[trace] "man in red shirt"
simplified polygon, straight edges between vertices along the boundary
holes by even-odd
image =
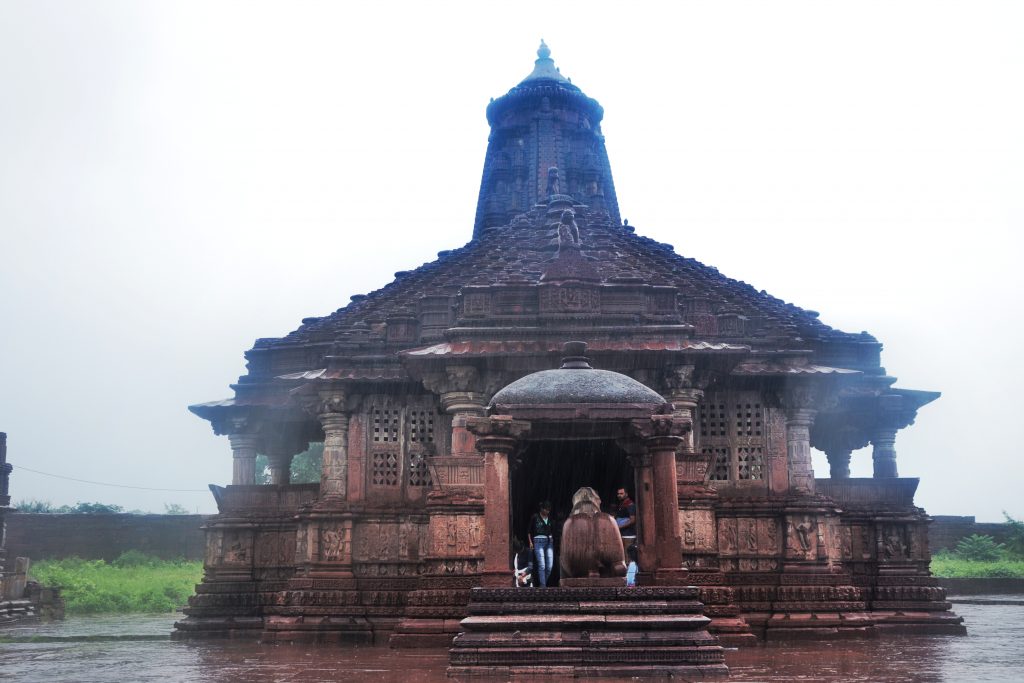
[[[616,508],[614,516],[622,537],[636,538],[636,505],[629,496],[625,488],[618,488],[617,495],[618,504]]]

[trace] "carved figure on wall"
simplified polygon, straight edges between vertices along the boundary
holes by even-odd
[[[297,531],[296,535],[295,554],[295,558],[296,562],[301,562],[306,559],[307,551],[307,531],[305,527],[300,527]]]
[[[776,552],[778,548],[777,525],[775,519],[766,520],[766,536],[768,547],[767,549],[771,552]]]
[[[852,529],[845,526],[841,528],[840,539],[840,552],[843,559],[852,559]]]
[[[695,525],[693,520],[688,518],[684,523],[684,544],[692,547],[695,543]]]
[[[237,535],[229,545],[224,557],[225,563],[245,563],[248,559],[248,550],[242,538]]]
[[[812,545],[813,533],[816,525],[812,520],[804,520],[795,526],[796,537],[800,547],[803,552],[810,552]]]
[[[398,555],[402,558],[407,558],[409,555],[409,529],[407,524],[400,524],[398,531]]]
[[[758,547],[756,528],[756,520],[749,520],[745,528],[745,537],[747,550],[752,551],[756,551]]]
[[[626,567],[622,541],[617,524],[611,515],[601,512],[601,501],[599,496],[591,487],[582,487],[574,494],[572,512],[562,527],[562,554],[560,560],[562,576],[568,578],[593,576],[608,577],[621,577],[626,575]]]
[[[456,518],[450,518],[447,520],[446,535],[446,543],[449,548],[453,550],[457,548],[458,542],[458,526]]]
[[[346,549],[346,545],[343,532],[339,529],[321,528],[321,558],[326,561],[337,561],[341,559]]]
[[[388,557],[389,553],[389,542],[391,538],[391,534],[385,531],[382,527],[378,526],[372,537],[373,540],[374,554],[375,559],[384,559]]]
[[[481,546],[483,538],[483,531],[478,519],[475,518],[471,520],[469,527],[469,544],[471,549],[477,549]]]
[[[557,167],[551,167],[548,169],[547,184],[547,192],[548,196],[560,194],[559,172]]]
[[[908,556],[907,547],[902,537],[901,529],[897,527],[893,526],[886,529],[883,538],[883,552],[885,559],[906,559]]]
[[[738,544],[736,524],[736,519],[724,519],[721,524],[722,539],[724,552],[733,552],[738,550]]]

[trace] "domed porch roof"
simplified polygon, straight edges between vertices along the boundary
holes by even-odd
[[[496,393],[490,402],[489,409],[490,414],[505,414],[524,419],[557,421],[574,420],[627,420],[670,411],[672,406],[655,391],[627,375],[593,368],[584,354],[588,346],[583,342],[566,342],[564,349],[566,354],[560,368],[535,372],[511,383]]]

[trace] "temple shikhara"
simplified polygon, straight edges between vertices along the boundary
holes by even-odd
[[[913,503],[918,480],[898,474],[896,439],[937,392],[903,389],[879,362],[882,346],[872,335],[831,329],[814,312],[786,303],[641,235],[622,220],[601,128],[603,108],[557,71],[543,43],[532,74],[486,107],[490,130],[472,239],[321,318],[307,318],[287,337],[257,339],[231,398],[189,407],[229,441],[234,465],[231,485],[213,488],[219,512],[208,524],[204,578],[178,626],[177,636],[251,634],[267,640],[325,640],[388,643],[395,647],[450,646],[453,671],[503,671],[532,646],[559,641],[579,673],[589,660],[578,652],[620,641],[618,661],[673,664],[659,645],[688,642],[687,665],[721,673],[721,642],[743,644],[762,638],[903,632],[960,633],[964,627],[929,572],[928,515]],[[624,486],[637,506],[638,587],[625,589],[622,579],[552,579],[557,588],[513,588],[512,551],[541,500],[551,500],[558,527],[569,516],[575,491],[589,485],[608,506]],[[319,483],[290,483],[291,458],[322,442],[322,477]],[[851,452],[872,446],[873,478],[850,478]],[[812,447],[826,453],[830,472],[812,471]],[[258,453],[269,461],[270,483],[256,484]],[[606,624],[573,630],[569,613]]]

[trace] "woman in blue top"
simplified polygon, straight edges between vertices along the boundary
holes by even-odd
[[[535,559],[535,575],[538,587],[547,587],[548,578],[554,565],[553,532],[552,522],[550,517],[551,505],[550,501],[543,501],[538,508],[538,512],[532,515],[529,524],[528,536],[530,548],[533,550]]]

